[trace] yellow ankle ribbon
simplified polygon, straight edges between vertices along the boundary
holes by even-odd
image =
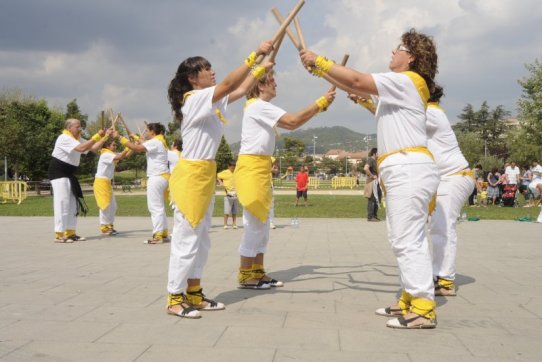
[[[434,320],[436,317],[435,309],[436,305],[435,301],[427,299],[421,298],[412,298],[410,311],[417,314],[429,319]]]

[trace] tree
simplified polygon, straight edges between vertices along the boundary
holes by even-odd
[[[0,130],[0,153],[8,159],[8,167],[16,179],[19,175],[24,175],[33,180],[38,180],[46,177],[49,163],[56,138],[64,127],[64,115],[58,111],[49,109],[46,102],[28,97],[16,92],[8,92],[0,95]]]
[[[285,137],[284,138],[284,148],[286,153],[289,154],[297,156],[297,157],[301,157],[305,149],[305,145],[303,141],[291,138]]]
[[[478,111],[474,110],[470,103],[464,108],[462,113],[457,117],[463,121],[456,123],[453,127],[455,131],[466,133],[472,133],[478,136],[478,138],[487,149],[488,155],[495,155],[501,158],[506,158],[508,155],[508,150],[504,141],[504,137],[508,127],[504,121],[510,116],[510,112],[506,111],[502,105],[499,105],[492,111],[485,100]]]
[[[229,145],[228,144],[224,136],[223,135],[216,155],[217,171],[219,172],[227,168],[229,164],[230,161],[234,159]]]
[[[478,134],[467,132],[460,132],[456,131],[456,135],[459,146],[464,156],[470,165],[474,165],[479,163],[481,158],[484,154],[484,143],[480,141]]]
[[[519,115],[524,131],[518,138],[521,139],[520,143],[524,145],[532,153],[531,160],[534,158],[542,159],[542,63],[536,58],[534,63],[525,65],[526,69],[530,72],[530,77],[524,78],[518,81],[523,89],[522,94],[517,104],[518,105]]]
[[[88,119],[88,115],[84,114],[82,114],[77,103],[77,99],[73,99],[72,101],[67,104],[65,116],[66,119],[73,118],[79,119],[81,122],[81,127],[85,130]]]

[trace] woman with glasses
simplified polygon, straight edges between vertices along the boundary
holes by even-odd
[[[375,113],[377,124],[378,149],[380,154],[377,161],[383,189],[386,197],[388,237],[399,266],[402,293],[398,302],[388,307],[379,309],[375,313],[388,317],[397,317],[386,322],[388,327],[408,329],[415,328],[436,328],[436,320],[431,258],[425,227],[429,212],[430,202],[436,193],[439,182],[438,171],[432,155],[427,149],[426,110],[429,97],[434,88],[434,78],[437,72],[437,56],[435,42],[429,37],[412,29],[402,35],[400,45],[392,51],[392,57],[389,66],[391,73],[362,73],[350,68],[336,64],[324,57],[304,49],[300,54],[302,62],[313,74],[323,77],[346,92],[363,98],[378,97]]]

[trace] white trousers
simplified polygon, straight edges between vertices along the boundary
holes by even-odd
[[[542,209],[537,219],[538,224],[539,223],[542,223]]]
[[[240,255],[244,257],[255,257],[257,254],[266,252],[269,239],[270,222],[269,217],[265,223],[263,223],[246,208],[243,211],[243,232],[242,241],[239,248]]]
[[[471,193],[474,186],[474,181],[472,177],[459,175],[442,176],[437,193],[437,201],[436,208],[430,220],[430,236],[433,247],[433,276],[455,281],[456,267],[457,243],[457,233],[456,229],[458,217],[465,202]]]
[[[209,235],[214,204],[214,197],[212,199],[203,220],[198,225],[195,230],[176,207],[174,213],[174,226],[171,240],[170,257],[167,289],[170,294],[179,294],[184,292],[187,287],[187,279],[201,279],[204,267],[207,261],[211,243]]]
[[[100,225],[103,225],[114,224],[114,221],[117,208],[116,199],[114,194],[112,194],[112,197],[109,206],[105,209],[104,210],[100,209],[99,211],[99,215]]]
[[[151,215],[153,230],[153,234],[164,231],[168,229],[166,209],[164,194],[168,187],[168,181],[161,176],[152,176],[148,178],[147,187],[147,200],[148,210]]]
[[[76,230],[77,223],[77,219],[76,215],[77,211],[77,201],[71,190],[69,178],[60,178],[51,181],[53,192],[54,220],[54,224],[55,232],[63,233],[67,230]]]
[[[402,288],[414,297],[434,300],[434,290],[432,272],[431,258],[426,231],[426,224],[428,216],[428,206],[431,199],[437,190],[439,182],[438,171],[436,165],[432,163],[418,163],[386,166],[381,168],[380,173],[386,192],[386,219],[388,230],[388,238],[398,263]]]

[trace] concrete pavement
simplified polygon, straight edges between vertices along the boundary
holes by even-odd
[[[220,218],[215,218],[211,234],[213,244],[203,281],[204,293],[228,305],[226,311],[206,312],[200,320],[181,319],[165,314],[167,268],[170,245],[146,245],[141,242],[151,234],[150,218],[132,217],[117,218],[116,227],[122,233],[115,237],[97,236],[97,217],[79,218],[78,234],[88,237],[87,241],[70,244],[53,244],[52,218],[34,217],[0,217],[0,361],[155,361],[174,360],[233,361],[534,361],[542,361],[542,241],[540,224],[509,221],[464,222],[459,225],[458,297],[438,298],[438,327],[434,330],[395,330],[385,327],[386,318],[374,315],[374,310],[394,302],[399,286],[396,262],[387,242],[385,223],[371,223],[358,219],[302,219],[299,228],[292,228],[287,219],[277,219],[266,258],[266,265],[270,275],[285,282],[285,286],[270,291],[236,290],[237,250],[242,230],[223,230]]]

